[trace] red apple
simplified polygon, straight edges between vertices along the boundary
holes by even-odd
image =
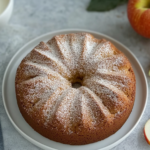
[[[128,15],[128,18],[132,26],[136,32],[145,37],[150,38],[150,0],[129,0],[128,5],[127,11]]]
[[[149,145],[150,143],[150,120],[148,120],[145,125],[144,130],[144,135],[146,140]]]

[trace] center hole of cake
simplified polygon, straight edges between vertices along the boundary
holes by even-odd
[[[76,88],[80,88],[82,86],[81,82],[74,82],[73,84],[72,82],[72,87],[78,89]]]

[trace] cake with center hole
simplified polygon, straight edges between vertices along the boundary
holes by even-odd
[[[29,125],[40,134],[49,139],[55,141],[66,144],[79,145],[88,144],[102,140],[113,134],[121,128],[129,116],[132,110],[135,98],[136,82],[134,72],[130,63],[126,56],[114,46],[111,42],[104,39],[98,39],[88,33],[70,33],[72,34],[57,35],[55,36],[47,42],[40,42],[21,62],[17,70],[16,75],[15,84],[17,101],[21,114]],[[79,86],[74,86],[78,82]]]

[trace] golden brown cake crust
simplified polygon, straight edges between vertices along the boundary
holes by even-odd
[[[22,61],[17,70],[15,83],[17,100],[20,111],[22,115],[29,125],[37,132],[51,140],[67,144],[77,145],[88,144],[102,140],[113,134],[122,127],[129,116],[132,110],[135,98],[136,82],[134,73],[131,65],[125,55],[121,52],[109,41],[102,39],[97,39],[87,33],[71,33],[73,34],[57,35],[46,43],[42,42],[31,51]],[[76,89],[71,86],[75,82],[81,82],[82,86]]]

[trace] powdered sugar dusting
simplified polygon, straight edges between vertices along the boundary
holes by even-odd
[[[92,52],[96,47],[99,43],[101,41],[94,39],[96,38],[92,38],[94,37],[92,36],[88,34],[87,34],[85,38],[83,50],[83,53],[82,51],[83,58],[89,57]]]
[[[71,42],[70,46],[73,54],[74,56],[74,61],[76,62],[75,65],[75,69],[79,68],[80,70],[79,61],[79,60],[83,47],[85,36],[84,32],[83,34],[72,34],[71,37]]]
[[[113,105],[115,106],[111,106],[111,110],[116,111],[116,107],[118,110],[118,105],[121,110],[127,102],[128,104],[128,99],[126,95],[118,88],[115,87],[119,84],[115,82],[111,82],[106,80],[100,79],[94,77],[90,79],[85,80],[87,81],[82,84],[84,85],[90,89],[92,91],[98,95],[102,100],[105,105],[105,106],[109,108],[110,106],[108,105]],[[123,97],[123,99],[121,98],[119,97]],[[107,100],[108,102],[105,101]]]
[[[109,111],[102,103],[101,99],[94,94],[96,93],[94,93],[89,89],[85,87],[82,87],[81,90],[83,94],[82,109],[83,115],[84,125],[87,125],[87,123],[89,127],[92,128],[99,124],[101,121],[101,125],[104,120],[105,120],[109,121],[106,119],[111,116],[112,117]]]
[[[66,78],[66,76],[69,77],[71,76],[71,73],[67,68],[61,61],[59,58],[59,57],[54,56],[50,51],[44,51],[37,49],[35,50],[34,48],[33,52],[32,50],[30,55],[27,55],[29,56],[24,59],[27,61],[32,61],[32,62],[44,65],[55,71],[59,73],[64,77]]]
[[[46,126],[48,123],[52,123],[53,118],[58,108],[61,103],[61,102],[65,97],[67,94],[70,88],[69,89],[67,85],[64,85],[64,86],[57,88],[55,91],[49,98],[45,104],[43,109],[43,113],[46,118],[45,123]],[[68,90],[66,90],[67,88]]]
[[[42,122],[42,126],[48,127],[56,123],[65,131],[69,134],[76,133],[76,134],[80,133],[80,125],[94,130],[96,126],[103,125],[104,122],[109,124],[115,118],[116,114],[120,114],[124,111],[124,107],[129,100],[127,96],[131,88],[129,86],[131,83],[129,72],[128,70],[130,66],[123,54],[114,48],[111,43],[103,39],[101,40],[95,39],[92,35],[85,33],[73,33],[75,34],[57,35],[46,43],[42,42],[29,53],[24,59],[18,68],[16,78],[16,83],[17,93],[24,108],[28,114],[32,117],[34,113],[39,112]],[[83,86],[77,89],[71,88],[71,83],[77,80],[81,80]],[[127,68],[123,68],[126,64]],[[40,120],[36,121],[40,123]]]
[[[75,95],[77,91],[76,89],[71,88],[67,95],[65,96],[62,102],[57,110],[56,115],[57,120],[63,125],[64,129],[65,129],[70,132],[71,131],[70,128],[71,124],[70,126],[70,116],[71,118],[70,113],[72,104],[74,100]]]
[[[105,59],[103,59],[103,60],[98,62],[97,67],[97,69],[105,69],[109,71],[109,70],[118,72],[123,70],[120,69],[120,67],[124,66],[124,59],[121,54],[121,57],[120,55],[116,55],[118,56],[109,57]]]
[[[93,50],[89,58],[85,63],[86,65],[85,64],[86,69],[85,69],[88,75],[91,73],[94,74],[96,70],[100,68],[101,69],[106,69],[108,70],[110,65],[112,64],[110,63],[115,63],[115,60],[118,56],[119,55],[115,56],[114,57],[115,51],[111,46],[110,42],[108,42],[105,40],[101,40],[97,46]],[[118,62],[117,66],[120,66],[119,61]],[[108,62],[110,61],[112,60],[112,62]]]

